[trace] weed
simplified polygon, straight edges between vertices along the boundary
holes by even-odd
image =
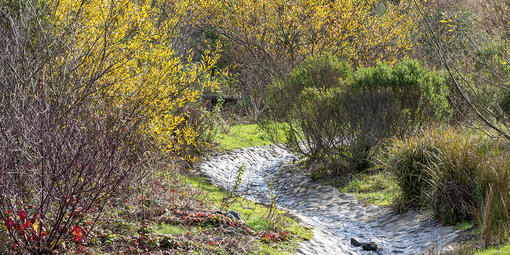
[[[246,170],[246,166],[243,164],[239,166],[236,172],[236,176],[232,187],[223,198],[222,201],[222,207],[229,208],[230,204],[231,204],[236,201],[239,197],[236,192],[238,192],[242,182],[242,178]]]

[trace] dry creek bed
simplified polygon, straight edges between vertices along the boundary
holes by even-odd
[[[271,194],[275,195],[277,206],[287,211],[302,224],[313,228],[314,235],[310,241],[302,242],[295,254],[431,254],[452,249],[459,232],[450,227],[443,226],[429,216],[423,215],[410,211],[400,215],[390,209],[361,203],[351,194],[342,193],[332,187],[322,185],[312,180],[297,166],[292,163],[296,158],[293,154],[276,146],[246,148],[234,150],[222,155],[213,156],[198,165],[198,170],[208,177],[211,182],[227,190],[231,190],[233,186],[240,167],[245,167],[238,193],[242,196],[253,201],[267,204],[271,204]],[[377,247],[377,251],[367,251],[361,246],[352,245],[352,238],[361,243],[373,242]]]

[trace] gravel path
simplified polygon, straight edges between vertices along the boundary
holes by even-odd
[[[287,210],[304,225],[313,227],[314,236],[311,241],[303,242],[297,250],[297,254],[427,254],[450,249],[459,232],[452,228],[443,226],[433,219],[413,212],[398,214],[387,208],[383,208],[358,202],[352,194],[341,193],[334,188],[318,184],[303,174],[299,167],[291,163],[296,158],[290,153],[275,146],[254,147],[235,150],[223,155],[213,157],[205,161],[198,166],[198,170],[210,178],[211,182],[228,190],[232,188],[240,167],[244,165],[245,170],[239,192],[243,196],[254,201],[264,203],[271,203],[271,191],[277,198],[277,205],[281,208]],[[351,237],[361,242],[373,242],[379,247],[378,251],[365,251],[360,247],[351,246]]]

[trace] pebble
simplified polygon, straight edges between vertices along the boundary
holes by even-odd
[[[277,206],[288,211],[301,224],[312,227],[314,235],[311,241],[302,242],[295,254],[429,254],[429,249],[434,249],[434,252],[448,251],[454,245],[453,241],[458,235],[460,231],[456,231],[451,227],[443,226],[428,216],[412,212],[401,214],[394,213],[391,209],[362,204],[356,200],[353,194],[344,194],[331,187],[318,184],[305,175],[299,167],[290,163],[297,159],[293,154],[273,144],[272,146],[246,148],[231,151],[224,155],[215,156],[198,165],[197,169],[210,178],[212,183],[228,190],[232,189],[240,166],[246,166],[238,192],[241,195],[258,203],[271,204],[271,194],[277,195]],[[372,242],[377,246],[377,252],[363,250],[363,247],[354,247],[350,242],[351,238]]]

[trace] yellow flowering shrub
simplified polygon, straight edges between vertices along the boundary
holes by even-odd
[[[248,51],[255,49],[260,49],[274,57],[276,61],[285,59],[291,62],[291,66],[295,65],[309,55],[317,55],[327,50],[343,59],[349,60],[357,66],[364,66],[373,64],[379,61],[385,61],[393,63],[398,59],[404,57],[411,49],[413,45],[413,32],[416,26],[413,22],[409,1],[404,0],[398,5],[393,4],[389,1],[365,0],[341,0],[337,1],[315,0],[298,0],[294,1],[278,0],[251,0],[243,1],[221,0],[207,0],[199,2],[205,6],[201,7],[207,15],[205,22],[216,28],[235,44],[240,44]]]
[[[198,130],[197,123],[211,116],[206,112],[190,116],[200,102],[200,97],[204,89],[217,87],[217,82],[210,77],[210,71],[218,59],[218,50],[205,52],[199,61],[193,61],[193,52],[189,52],[188,56],[179,56],[173,49],[174,38],[179,35],[181,25],[189,23],[189,19],[199,14],[196,9],[191,8],[190,2],[174,0],[160,1],[140,0],[142,1],[126,0],[111,1],[107,0],[64,0],[57,3],[52,18],[55,25],[62,29],[56,29],[64,34],[73,33],[80,52],[92,52],[82,73],[87,74],[87,69],[104,68],[96,65],[109,65],[108,74],[100,80],[101,84],[113,84],[109,92],[112,99],[109,106],[128,111],[133,108],[143,108],[143,112],[150,120],[143,127],[142,132],[153,140],[158,149],[173,156],[188,160],[192,157],[186,153],[200,148],[202,132]]]

